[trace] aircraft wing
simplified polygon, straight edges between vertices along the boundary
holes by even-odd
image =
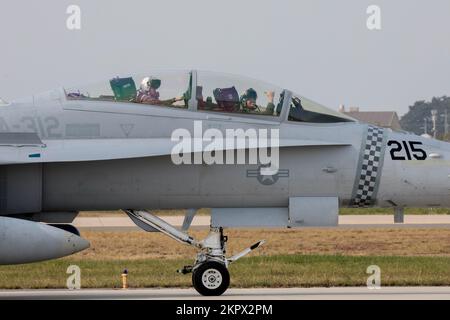
[[[173,147],[179,143],[168,138],[117,139],[81,139],[47,140],[42,142],[35,134],[2,136],[5,134],[1,132],[0,137],[0,165],[43,162],[62,162],[85,161],[108,160],[171,155]],[[347,146],[352,144],[348,143],[313,140],[289,139],[280,139],[280,147],[325,146]],[[205,146],[210,143],[208,141],[202,145]],[[221,150],[228,150],[225,146]]]

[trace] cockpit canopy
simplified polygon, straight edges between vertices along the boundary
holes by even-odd
[[[168,100],[174,97],[183,96],[189,100],[189,94],[192,90],[191,86],[192,80],[192,73],[180,71],[167,71],[163,72],[153,72],[149,74],[133,75],[128,75],[121,77],[118,76],[104,82],[92,84],[77,88],[69,88],[65,89],[67,99],[72,100],[102,101],[123,102],[138,103],[138,95],[141,90],[149,90],[143,87],[149,83],[154,84],[152,89],[158,93],[158,99],[155,99],[155,105],[164,100]],[[174,105],[183,106],[183,103],[178,103]],[[142,81],[147,80],[145,84]]]
[[[166,71],[162,72],[151,72],[147,74],[119,76],[104,82],[77,88],[65,88],[67,100],[119,102],[138,104],[152,106],[163,106],[205,112],[211,112],[232,113],[238,115],[250,115],[270,117],[281,117],[283,105],[289,109],[288,121],[299,122],[325,123],[354,121],[353,119],[341,113],[331,110],[301,96],[293,94],[289,91],[265,82],[241,76],[203,71]],[[286,96],[290,101],[284,101]]]

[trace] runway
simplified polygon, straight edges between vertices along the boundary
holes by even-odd
[[[339,226],[330,228],[348,228],[353,229],[362,228],[360,229],[369,228],[450,228],[450,215],[406,215],[404,223],[394,223],[394,219],[392,215],[348,215],[344,216],[339,216]],[[140,230],[127,216],[120,216],[118,217],[77,217],[73,222],[74,226],[81,230],[96,231],[129,231]],[[195,216],[191,225],[191,229],[209,229],[210,221],[210,216]],[[184,217],[182,216],[161,216],[162,219],[176,227],[181,227]]]
[[[60,300],[77,299],[100,300],[118,299],[161,300],[202,300],[206,299],[211,300],[400,300],[450,300],[450,287],[383,287],[380,289],[369,289],[365,287],[335,287],[331,288],[283,288],[271,289],[267,288],[249,289],[229,289],[223,296],[217,297],[202,297],[193,289],[95,289],[69,290],[0,290],[0,299],[31,299]]]

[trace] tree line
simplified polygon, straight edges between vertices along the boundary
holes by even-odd
[[[436,110],[436,138],[446,140],[450,140],[450,97],[443,96],[441,97],[433,97],[430,101],[420,100],[422,101],[417,101],[411,106],[409,106],[409,111],[400,119],[400,123],[403,130],[411,132],[420,135],[424,134],[425,132],[433,136],[434,134],[433,129],[432,110]],[[447,111],[447,134],[445,134],[446,130],[445,122],[446,118],[445,115]]]

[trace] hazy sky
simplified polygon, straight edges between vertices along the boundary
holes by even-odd
[[[285,1],[237,0],[215,1],[211,0],[171,1],[53,0],[2,0],[0,15],[0,96],[8,100],[60,86],[71,86],[108,78],[112,75],[130,72],[144,72],[154,67],[161,69],[196,69],[231,72],[265,80],[289,89],[335,109],[342,103],[348,106],[359,106],[363,110],[393,110],[403,114],[414,101],[438,95],[450,95],[450,0],[421,1],[401,0],[331,0]],[[67,8],[71,3],[81,7],[81,30],[71,31],[66,28]],[[381,31],[371,31],[366,28],[367,8],[371,3],[381,8]]]

